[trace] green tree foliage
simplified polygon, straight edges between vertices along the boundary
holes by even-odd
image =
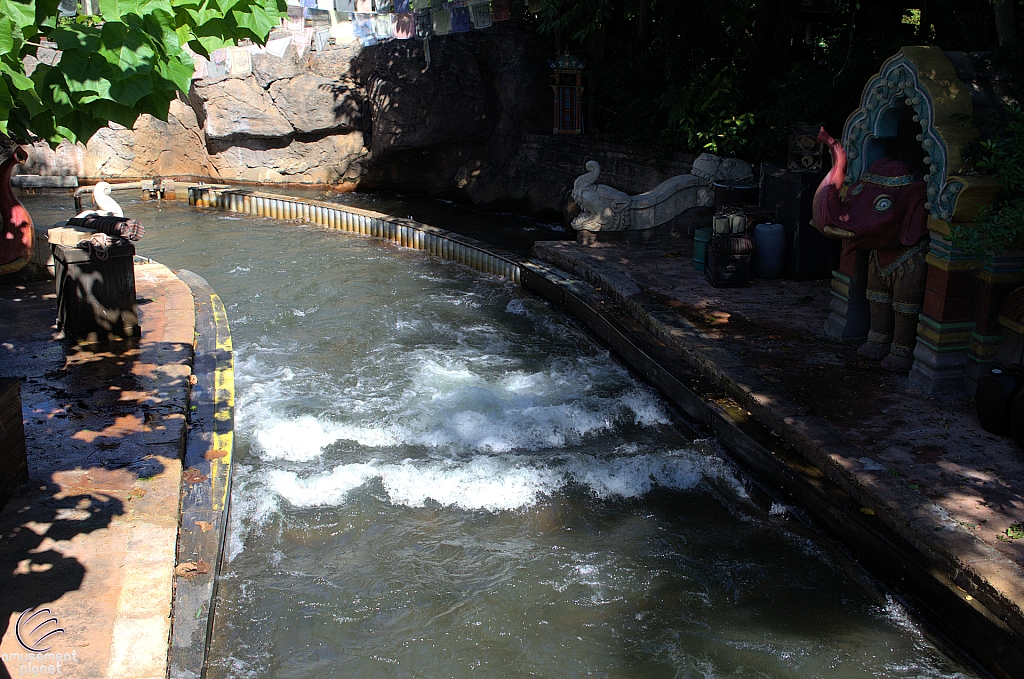
[[[755,120],[752,112],[741,113],[741,94],[736,86],[737,72],[735,64],[729,64],[714,74],[698,73],[688,82],[681,86],[670,85],[657,101],[666,114],[666,125],[661,138],[672,147],[706,151],[718,155],[735,155],[741,152],[748,141],[747,132]]]
[[[285,0],[99,0],[101,17],[78,17],[73,20],[58,20],[57,0],[0,0],[0,133],[23,139],[42,138],[55,145],[64,139],[87,141],[97,129],[112,121],[130,128],[141,112],[166,120],[169,104],[179,92],[188,93],[194,64],[184,45],[202,55],[246,37],[261,43],[286,11]]]
[[[994,206],[982,208],[977,217],[977,226],[954,225],[952,231],[954,246],[971,255],[979,255],[986,252],[1001,253],[1008,248],[1024,241],[1024,111],[1018,105],[1007,109],[1007,118],[998,134],[979,143],[972,160],[979,169],[994,174],[1006,184],[999,200]]]
[[[616,140],[649,145],[667,145],[685,152],[713,151],[742,155],[750,161],[776,160],[784,156],[787,127],[797,122],[824,123],[838,135],[848,114],[856,108],[863,84],[902,45],[935,44],[949,50],[984,50],[997,48],[991,0],[547,0],[536,15],[539,32],[553,36],[556,50],[569,49],[587,62],[585,73],[588,133]]]

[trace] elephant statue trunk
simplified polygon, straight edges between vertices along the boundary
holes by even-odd
[[[927,227],[926,184],[913,174],[905,163],[887,158],[877,159],[842,196],[840,189],[846,174],[846,152],[822,127],[818,139],[829,146],[833,161],[833,169],[819,185],[813,200],[814,225],[827,236],[845,239],[844,252],[867,251],[869,255],[867,298],[870,304],[871,318],[867,342],[858,348],[858,353],[868,358],[882,359],[882,367],[897,372],[908,372],[913,364],[913,352],[916,341],[918,316],[921,312],[927,279],[926,257],[929,244],[929,233]]]
[[[822,125],[817,140],[828,147],[832,160],[832,168],[822,180],[814,195],[812,207],[812,215],[815,224],[821,225],[822,231],[828,235],[838,238],[847,238],[852,237],[852,233],[834,225],[835,219],[829,216],[838,212],[836,208],[840,201],[840,191],[845,178],[847,167],[847,158],[845,150],[840,143],[831,136]]]
[[[34,233],[32,220],[28,212],[14,194],[10,182],[15,167],[28,159],[27,153],[19,146],[15,146],[12,153],[0,166],[0,218],[2,218],[2,231],[0,231],[0,274],[13,273],[23,268],[31,259]]]

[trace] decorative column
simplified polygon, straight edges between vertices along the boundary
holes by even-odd
[[[931,231],[930,250],[926,260],[929,267],[923,310],[919,317],[917,344],[914,353],[915,361],[909,376],[910,383],[931,394],[958,390],[964,386],[964,374],[968,360],[968,351],[971,335],[976,326],[974,304],[976,292],[976,271],[981,264],[976,260],[965,256],[952,248],[948,236],[948,224],[936,231],[937,222],[933,218],[929,224]]]
[[[841,256],[839,268],[833,271],[831,290],[830,314],[825,322],[824,329],[825,335],[837,341],[862,342],[866,340],[870,322],[870,312],[866,295],[868,260],[868,252],[853,251]]]
[[[975,329],[972,333],[968,351],[968,362],[966,368],[966,385],[971,394],[975,391],[977,380],[986,373],[996,361],[996,355],[1006,336],[1006,326],[1001,322],[1000,315],[1010,293],[1024,282],[1024,251],[1002,253],[999,257],[987,257],[981,270],[977,272],[977,292],[975,304]]]

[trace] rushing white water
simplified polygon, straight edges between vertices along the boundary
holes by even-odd
[[[747,497],[738,471],[722,459],[713,441],[692,441],[674,427],[662,402],[545,305],[505,283],[375,241],[254,220],[133,205],[148,230],[140,253],[207,277],[227,305],[236,351],[236,449],[231,517],[210,668],[210,677],[666,677],[969,677],[930,643],[910,617],[840,551],[793,519],[799,510],[780,505],[760,509]]]

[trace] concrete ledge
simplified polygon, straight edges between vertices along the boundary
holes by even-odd
[[[77,177],[73,175],[55,175],[51,176],[35,175],[13,175],[10,182],[13,187],[28,188],[76,188],[79,186]]]
[[[332,229],[384,239],[404,247],[425,251],[432,255],[460,263],[485,273],[499,275],[518,283],[520,274],[519,258],[514,254],[502,251],[478,240],[417,222],[363,209],[322,201],[317,201],[248,190],[211,186],[193,186],[188,189],[188,204],[198,207],[220,209],[285,220],[298,220]]]
[[[178,537],[172,631],[169,661],[171,679],[204,677],[207,654],[214,625],[215,599],[230,505],[234,415],[234,379],[231,335],[223,303],[204,279],[189,271],[180,271],[177,276],[189,285],[195,301],[196,327],[189,423],[185,454],[181,503],[181,520]]]

